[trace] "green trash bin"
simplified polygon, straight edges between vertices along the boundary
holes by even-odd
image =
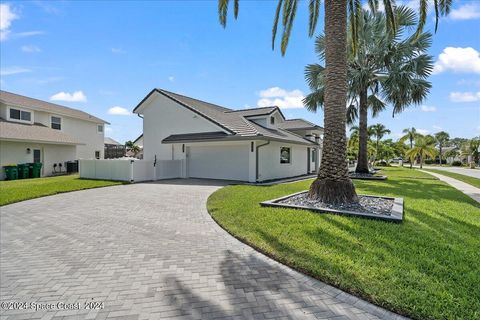
[[[17,166],[4,166],[5,174],[6,176],[6,180],[16,180],[18,177],[18,173]]]
[[[18,179],[25,179],[29,178],[29,168],[28,164],[19,164],[17,165],[18,175]]]
[[[42,163],[38,162],[32,164],[32,178],[40,178],[41,174]]]

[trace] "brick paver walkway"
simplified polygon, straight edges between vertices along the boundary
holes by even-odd
[[[220,186],[194,180],[185,180],[180,182],[136,184],[74,192],[22,202],[0,208],[1,240],[0,277],[1,275],[1,302],[34,302],[40,307],[52,302],[51,310],[0,310],[2,319],[206,319],[400,319],[400,317],[318,281],[302,275],[269,259],[231,237],[212,220],[206,210],[206,198]],[[86,301],[101,302],[99,310],[83,310]],[[82,310],[58,310],[58,302],[67,303]]]

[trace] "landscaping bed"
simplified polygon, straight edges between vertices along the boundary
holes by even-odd
[[[330,213],[376,219],[386,220],[390,221],[401,222],[403,218],[403,199],[399,198],[383,197],[363,195],[358,195],[359,199],[359,203],[351,203],[332,205],[313,200],[308,197],[308,190],[272,200],[261,202],[261,206],[279,207],[297,209],[304,209],[322,213]]]
[[[80,179],[78,175],[69,175],[67,176],[61,176],[30,179],[26,179],[7,181],[0,181],[0,206],[35,198],[52,195],[59,193],[94,188],[123,184],[121,182],[102,180],[96,180]]]
[[[351,179],[370,180],[386,180],[387,178],[387,176],[379,175],[377,175],[373,173],[362,173],[350,172],[349,175]]]
[[[417,319],[478,319],[480,307],[480,250],[480,205],[464,194],[425,173],[400,167],[383,168],[389,179],[385,181],[372,181],[354,180],[358,194],[369,194],[404,198],[404,221],[400,224],[340,215],[318,214],[311,211],[260,206],[260,202],[281,197],[308,189],[312,180],[266,187],[241,185],[225,187],[214,193],[208,200],[208,208],[211,215],[220,225],[237,238],[269,256],[304,273],[393,311]]]

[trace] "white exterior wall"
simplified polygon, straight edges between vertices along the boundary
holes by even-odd
[[[104,159],[104,130],[100,134],[97,130],[97,126],[102,123],[98,123],[90,122],[68,117],[62,117],[62,131],[80,141],[84,145],[78,145],[77,150],[76,159],[95,159],[95,151],[100,151],[100,159]]]
[[[187,156],[187,166],[186,177],[199,178],[219,179],[245,181],[249,181],[250,151],[250,142],[243,142],[219,143],[197,144],[193,143],[186,146]]]
[[[259,148],[259,167],[258,171],[259,177],[258,176],[259,181],[283,178],[303,175],[307,174],[307,146],[272,141],[269,145]],[[280,147],[291,147],[291,164],[284,164],[280,163]],[[261,144],[266,142],[260,142]]]
[[[78,145],[76,153],[70,160],[74,160],[82,158],[85,159],[93,159],[95,155],[95,151],[100,151],[101,159],[104,158],[104,129],[102,133],[98,133],[97,128],[98,125],[105,125],[103,124],[79,119],[32,109],[20,107],[20,109],[27,110],[32,112],[32,118],[33,122],[42,124],[48,127],[51,127],[51,116],[59,117],[62,119],[61,124],[61,131],[73,137],[84,145]],[[0,104],[0,117],[7,120],[7,112],[8,106],[4,104]],[[14,105],[13,108],[17,108]]]
[[[43,163],[42,170],[42,176],[47,176],[52,174],[54,163],[62,163],[62,171],[66,170],[63,162],[75,159],[76,148],[72,145],[65,145],[43,144],[23,142],[0,141],[0,165],[10,164],[29,163],[33,162],[33,150],[37,149],[41,150],[41,162]],[[0,179],[4,180],[4,170],[2,165],[0,175]],[[30,148],[30,154],[27,153],[27,148]]]
[[[172,147],[168,144],[162,144],[163,139],[173,134],[181,134],[207,132],[223,131],[222,128],[174,101],[156,93],[151,99],[150,103],[144,107],[143,114],[144,119],[143,122],[144,160],[153,160],[156,154],[158,160],[172,160]]]

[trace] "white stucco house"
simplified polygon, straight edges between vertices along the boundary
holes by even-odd
[[[321,154],[323,127],[301,119],[286,120],[279,107],[272,107],[235,110],[160,89],[153,89],[132,111],[143,118],[143,135],[141,139],[145,161],[165,160],[182,160],[182,177],[217,179],[257,182],[282,178],[299,176],[314,173],[318,170]]]
[[[4,91],[0,91],[0,179],[4,178],[3,165],[33,162],[42,162],[42,176],[52,175],[54,164],[63,163],[69,161],[81,159],[104,159],[104,126],[107,122],[82,111]]]

